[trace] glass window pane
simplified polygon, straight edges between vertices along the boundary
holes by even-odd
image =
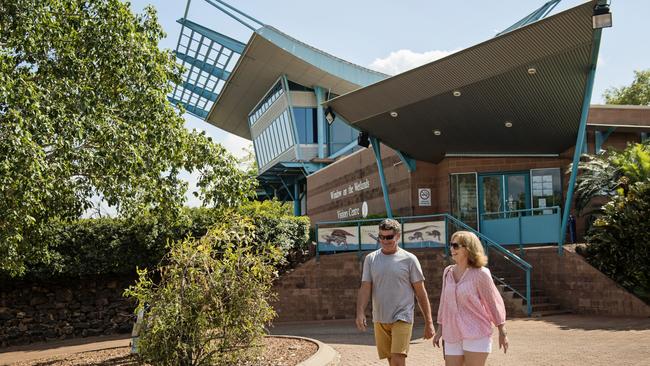
[[[477,208],[476,185],[476,173],[469,173],[467,174],[457,174],[451,175],[450,189],[451,195],[451,203],[452,215],[474,228],[478,229],[477,218]]]

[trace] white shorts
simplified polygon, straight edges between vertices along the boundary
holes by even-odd
[[[469,340],[463,340],[457,343],[451,343],[445,342],[444,349],[445,355],[456,356],[463,356],[465,351],[471,352],[486,353],[491,353],[492,348],[492,344],[491,337],[484,337],[484,338]]]

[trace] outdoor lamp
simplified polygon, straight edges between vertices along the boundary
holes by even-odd
[[[604,28],[608,27],[612,27],[612,15],[609,8],[609,4],[599,4],[594,7],[594,10],[592,20],[593,28],[596,29]]]
[[[336,117],[331,107],[328,107],[325,111],[325,118],[327,121],[330,126],[334,121]]]

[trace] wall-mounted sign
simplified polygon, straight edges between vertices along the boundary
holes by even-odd
[[[431,206],[431,189],[429,188],[419,188],[418,190],[419,206]]]
[[[346,186],[341,189],[338,189],[334,191],[330,191],[330,200],[334,200],[348,196],[360,191],[365,190],[370,188],[370,184],[367,178],[366,179],[354,182]]]
[[[358,228],[355,226],[350,226],[348,227],[324,228],[318,228],[318,233],[319,251],[339,251],[358,250],[359,241],[358,234]]]

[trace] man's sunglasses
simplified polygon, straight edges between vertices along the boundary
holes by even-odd
[[[379,234],[378,237],[381,240],[392,240],[395,236],[394,234],[390,235],[384,235],[386,236]]]
[[[458,250],[462,247],[463,247],[465,246],[459,243],[450,243],[450,247],[454,249],[454,250]]]

